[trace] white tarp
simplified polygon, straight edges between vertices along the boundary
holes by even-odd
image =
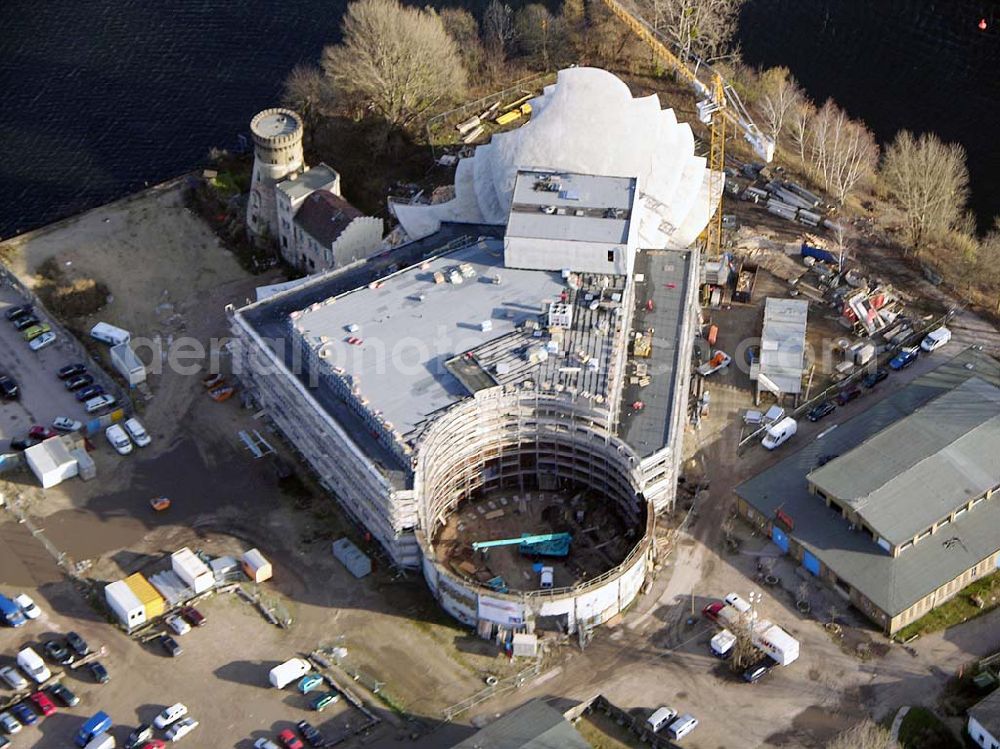
[[[25,452],[25,462],[39,480],[43,488],[50,488],[59,484],[64,480],[78,475],[78,463],[71,455],[68,449],[59,437],[51,437],[41,443],[28,448]]]

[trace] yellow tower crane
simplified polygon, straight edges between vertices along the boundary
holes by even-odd
[[[759,130],[750,117],[734,89],[726,83],[721,75],[706,64],[696,61],[696,69],[692,68],[670,49],[668,41],[637,13],[627,8],[618,0],[602,0],[609,10],[642,39],[663,62],[694,88],[699,100],[697,107],[700,121],[710,126],[710,136],[708,166],[711,171],[709,183],[709,221],[702,235],[705,256],[711,258],[721,255],[722,220],[721,197],[724,189],[725,137],[727,119],[741,132],[760,158],[769,163],[773,160],[774,143]],[[698,73],[709,82],[703,82]]]

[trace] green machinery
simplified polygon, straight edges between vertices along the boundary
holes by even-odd
[[[473,550],[480,551],[495,547],[518,544],[521,555],[529,556],[564,557],[568,556],[572,537],[570,533],[562,532],[560,533],[539,534],[533,535],[523,533],[521,537],[487,541],[475,542],[472,545]]]

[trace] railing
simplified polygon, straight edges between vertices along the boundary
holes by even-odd
[[[468,698],[448,707],[442,712],[443,720],[449,722],[461,714],[493,697],[508,693],[523,686],[528,680],[538,676],[541,672],[541,660],[536,660],[531,666],[511,676],[496,680],[492,685],[488,683],[486,687]]]

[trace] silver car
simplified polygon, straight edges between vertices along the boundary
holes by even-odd
[[[13,667],[7,666],[0,669],[0,677],[10,686],[16,690],[28,689],[28,681]]]
[[[18,733],[22,728],[22,724],[9,712],[5,711],[0,713],[0,727],[7,733],[12,735]]]

